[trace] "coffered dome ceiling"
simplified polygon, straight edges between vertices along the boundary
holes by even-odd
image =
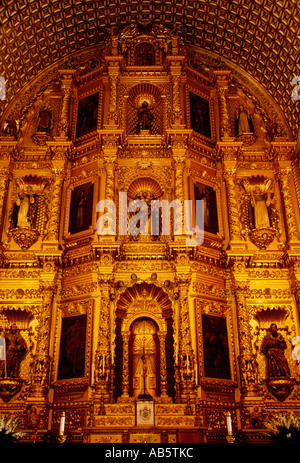
[[[124,26],[137,21],[144,23],[150,21],[170,27],[176,26],[187,44],[198,46],[205,52],[213,53],[220,56],[222,60],[248,73],[255,84],[259,83],[275,100],[284,114],[294,136],[298,134],[298,101],[294,101],[291,96],[292,87],[291,79],[300,74],[299,35],[299,2],[295,0],[272,1],[268,0],[134,0],[102,0],[102,2],[74,0],[48,2],[40,0],[14,1],[1,1],[0,11],[1,25],[0,35],[1,65],[0,74],[5,77],[7,89],[7,101],[1,101],[1,113],[20,90],[44,69],[72,53],[102,43],[112,26]]]

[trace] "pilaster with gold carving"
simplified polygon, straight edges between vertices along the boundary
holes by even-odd
[[[238,203],[239,205],[236,189],[236,169],[235,164],[231,166],[226,166],[224,172],[224,176],[226,184],[227,189],[229,222],[230,233],[230,237],[231,241],[241,241],[240,234],[239,208]]]
[[[283,161],[284,162],[278,161],[279,167],[278,172],[278,176],[280,183],[281,190],[284,206],[285,216],[286,220],[288,241],[291,243],[300,241],[300,236],[297,224],[294,207],[292,199],[293,193],[291,189],[292,175],[292,170],[291,163]]]
[[[221,122],[220,120],[221,139],[227,139],[231,137],[231,131],[228,112],[226,97],[228,90],[228,82],[231,72],[226,70],[225,71],[219,70],[215,72],[217,79],[217,94],[219,99],[220,105],[220,116]]]
[[[59,228],[61,209],[62,191],[62,187],[65,176],[65,161],[58,161],[53,163],[52,171],[53,179],[51,195],[51,203],[48,210],[49,217],[47,229],[49,230],[46,236],[46,241],[58,242],[59,238]]]
[[[183,122],[182,113],[183,115],[180,99],[180,89],[182,70],[182,63],[185,57],[178,55],[179,51],[179,37],[173,35],[172,39],[172,55],[166,56],[170,63],[170,77],[172,85],[172,108],[171,123],[174,127],[178,126],[182,126]]]
[[[179,384],[175,387],[179,387],[180,393],[179,395],[181,399],[185,400],[189,399],[188,395],[194,391],[191,390],[187,391],[185,378],[186,374],[191,374],[194,367],[191,332],[191,323],[189,309],[189,288],[191,281],[191,277],[182,275],[181,275],[177,277],[176,282],[180,291],[180,303],[179,326],[178,340],[179,350],[178,354],[179,374]]]
[[[62,106],[59,125],[59,131],[60,137],[64,138],[68,137],[69,133],[69,105],[72,92],[73,77],[77,70],[71,69],[64,70],[58,70],[61,77],[61,88],[63,93],[63,97]]]
[[[106,59],[108,67],[108,75],[110,87],[109,107],[107,114],[107,120],[108,126],[117,126],[119,121],[118,108],[118,84],[120,76],[120,64],[124,58],[117,55],[117,51],[116,38],[112,37],[112,56],[106,56]]]
[[[5,162],[5,164],[0,161],[0,229],[4,218],[2,215],[3,211],[4,201],[6,197],[6,195],[10,173],[8,162]]]
[[[98,279],[100,294],[100,302],[99,323],[97,347],[95,355],[95,398],[100,398],[107,402],[112,397],[111,392],[110,376],[112,363],[111,342],[111,329],[110,325],[112,322],[110,319],[110,290],[112,282],[112,279],[110,275],[101,275]]]
[[[130,332],[126,332],[122,334],[123,344],[123,357],[122,388],[122,396],[120,401],[127,400],[129,397],[129,346]]]
[[[166,359],[166,355],[165,342],[166,338],[165,333],[157,332],[158,336],[160,345],[160,370],[161,390],[161,398],[165,400],[168,396],[167,395],[167,378]]]
[[[40,282],[40,289],[42,292],[42,303],[40,312],[37,314],[38,324],[36,331],[36,350],[31,365],[31,374],[30,387],[31,399],[46,401],[49,388],[49,379],[51,360],[49,353],[50,345],[50,335],[51,311],[54,295],[56,288],[53,284],[45,282]]]
[[[248,396],[249,397],[257,395],[258,389],[258,377],[257,373],[258,365],[254,354],[253,353],[251,337],[251,328],[249,314],[247,307],[247,298],[249,291],[249,281],[244,281],[242,282],[235,282],[234,290],[237,306],[237,316],[239,336],[239,349],[240,347],[239,363],[241,382],[241,390],[244,397]]]

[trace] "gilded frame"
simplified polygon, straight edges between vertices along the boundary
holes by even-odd
[[[196,334],[196,339],[198,351],[196,355],[196,361],[198,364],[198,373],[200,382],[203,384],[233,386],[236,381],[236,367],[233,331],[233,323],[230,309],[225,303],[209,301],[199,298],[195,298],[194,305],[195,310],[197,331]],[[222,318],[226,320],[227,335],[228,343],[228,349],[230,368],[230,374],[231,378],[222,378],[205,376],[204,353],[203,328],[202,319],[202,315],[208,315]]]
[[[88,385],[90,380],[92,357],[92,316],[94,303],[93,299],[82,299],[80,300],[60,304],[57,309],[55,326],[56,326],[54,345],[54,362],[52,374],[52,382],[54,386],[77,386]],[[85,351],[84,372],[83,377],[73,378],[58,379],[59,362],[61,338],[62,323],[63,319],[77,316],[79,315],[86,315]]]
[[[211,139],[203,134],[197,132],[193,130],[193,136],[203,140],[210,143],[216,143],[216,128],[215,121],[214,104],[214,100],[211,96],[209,90],[205,92],[199,87],[190,83],[186,84],[186,92],[185,96],[186,104],[186,109],[187,127],[191,129],[191,117],[190,96],[190,92],[200,97],[208,102],[209,106],[210,121]]]

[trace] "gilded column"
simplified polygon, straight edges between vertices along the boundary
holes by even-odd
[[[220,104],[220,119],[221,139],[227,139],[231,137],[231,131],[228,112],[227,105],[226,97],[228,90],[228,82],[230,75],[231,71],[225,71],[219,70],[214,72],[217,76],[217,88],[218,88],[217,92]]]
[[[63,93],[63,97],[61,114],[60,118],[59,127],[60,137],[64,138],[68,137],[69,133],[69,104],[72,92],[73,77],[77,70],[70,69],[65,70],[60,70],[59,73],[61,77],[61,88]]]
[[[179,347],[178,358],[180,381],[179,388],[180,386],[180,397],[188,399],[185,378],[186,374],[190,374],[193,375],[192,369],[194,368],[193,354],[191,332],[191,323],[189,309],[189,288],[191,281],[191,277],[181,275],[176,279],[176,283],[180,289],[180,303],[179,326]]]
[[[298,229],[295,213],[293,202],[292,200],[293,194],[291,190],[292,174],[292,170],[290,162],[288,166],[286,162],[281,164],[279,161],[279,170],[278,174],[280,183],[283,200],[287,227],[287,234],[289,242],[300,242],[300,235]]]
[[[40,285],[40,290],[42,293],[42,302],[39,313],[37,313],[38,325],[36,329],[36,351],[31,364],[31,379],[30,383],[31,397],[41,400],[46,400],[49,387],[50,359],[49,353],[50,341],[50,335],[51,309],[55,290],[55,286],[42,282]]]
[[[101,398],[107,401],[110,396],[111,398],[110,389],[110,369],[112,362],[111,348],[110,305],[110,290],[112,282],[110,275],[101,275],[98,279],[100,293],[100,303],[99,322],[97,348],[95,355],[95,388],[97,393],[96,396],[102,393],[103,397]]]
[[[183,115],[180,99],[180,88],[182,69],[182,63],[185,57],[178,55],[179,51],[179,36],[172,36],[172,55],[166,56],[170,63],[170,72],[172,87],[172,111],[171,122],[174,127],[182,126],[183,121],[182,117],[182,113]]]
[[[50,206],[48,210],[49,218],[47,227],[48,231],[46,238],[47,241],[51,241],[58,242],[59,238],[59,227],[61,208],[62,191],[62,187],[65,176],[65,171],[64,162],[56,165],[52,168],[53,181],[51,193],[51,202]]]
[[[229,219],[230,237],[232,241],[241,241],[240,236],[240,230],[239,211],[238,200],[236,192],[236,167],[225,168],[224,175],[227,189],[229,214]]]
[[[7,189],[9,176],[9,167],[1,167],[1,164],[0,166],[0,228],[2,223],[3,217],[2,218],[3,213],[4,199],[5,201]]]
[[[125,402],[129,396],[129,346],[130,332],[126,332],[122,334],[123,342],[123,362],[122,383],[122,394],[121,401],[125,399]]]
[[[258,367],[254,353],[253,355],[251,336],[251,328],[247,305],[247,298],[249,294],[249,281],[244,281],[242,282],[236,282],[234,290],[237,306],[237,316],[239,336],[239,349],[240,347],[239,363],[241,382],[241,388],[243,396],[253,396],[257,395],[258,389],[258,378],[257,373]]]
[[[165,345],[166,335],[165,333],[157,332],[158,336],[160,345],[160,370],[161,390],[161,397],[162,399],[167,398],[167,378],[166,357],[166,352]]]

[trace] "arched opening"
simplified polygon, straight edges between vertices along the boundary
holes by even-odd
[[[153,284],[145,283],[137,283],[123,291],[118,301],[116,309],[115,351],[116,355],[115,360],[114,394],[116,402],[121,397],[131,396],[136,398],[146,390],[153,398],[166,395],[175,401],[174,337],[173,332],[172,304],[167,294],[159,287]],[[144,377],[146,386],[144,390]]]

